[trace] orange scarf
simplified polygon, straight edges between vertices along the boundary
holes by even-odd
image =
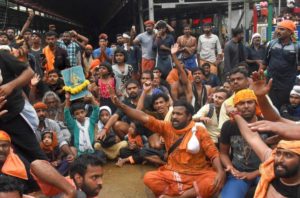
[[[47,72],[48,72],[54,69],[55,56],[53,51],[51,50],[49,46],[46,46],[43,50],[43,52],[45,55],[47,62],[45,65],[45,68]]]
[[[58,145],[57,136],[56,132],[51,132],[52,134],[52,144],[48,146],[44,145],[43,140],[40,142],[40,146],[41,148],[45,153],[49,153],[54,151],[54,150]]]
[[[8,156],[7,157],[6,162],[5,160],[3,167],[2,165],[1,173],[8,175],[26,180],[28,180],[28,178],[25,166],[24,164],[18,156],[14,153],[12,148],[10,148],[10,152]]]
[[[188,149],[187,148],[188,143],[191,138],[193,133],[192,132],[192,128],[194,127],[195,123],[194,121],[191,121],[185,128],[180,130],[176,130],[175,133],[179,135],[184,135],[185,133],[185,136],[180,145],[179,144],[179,149],[184,150]]]
[[[261,178],[256,189],[254,197],[257,198],[265,198],[269,187],[270,182],[275,178],[274,168],[275,154],[276,150],[275,148],[272,152],[271,156],[263,163],[260,166],[259,170],[261,174]],[[281,140],[278,144],[277,148],[281,148],[300,154],[300,140],[294,141],[289,141]]]

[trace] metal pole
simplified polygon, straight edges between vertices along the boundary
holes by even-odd
[[[231,23],[232,7],[232,0],[229,0],[228,3],[228,36],[230,40],[231,36],[231,26],[232,28]]]
[[[272,38],[272,30],[273,14],[273,1],[271,0],[269,0],[268,5],[268,30],[267,39],[269,42]]]
[[[278,12],[277,16],[280,16],[281,14],[281,0],[279,0],[278,3]]]
[[[153,0],[148,0],[149,8],[149,18],[150,20],[154,20],[154,7]]]
[[[138,7],[139,19],[139,24],[140,32],[144,32],[144,29],[143,20],[144,22],[143,17],[143,8],[142,1],[138,0],[137,3],[138,3]]]

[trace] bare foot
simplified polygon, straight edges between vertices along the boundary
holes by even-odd
[[[117,162],[116,161],[116,166],[121,167],[127,162],[127,159],[125,159],[119,158]]]

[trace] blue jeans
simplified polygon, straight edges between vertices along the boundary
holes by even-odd
[[[233,176],[230,173],[227,177],[227,180],[221,192],[221,198],[244,198],[246,195],[251,186],[258,184],[260,177],[258,177],[252,180],[251,181],[238,179]]]

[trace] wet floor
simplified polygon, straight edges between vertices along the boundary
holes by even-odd
[[[103,188],[100,193],[100,198],[154,198],[152,193],[143,183],[143,178],[144,174],[148,171],[155,170],[156,168],[152,166],[148,165],[134,165],[126,164],[121,168],[116,166],[111,162],[104,166]]]

